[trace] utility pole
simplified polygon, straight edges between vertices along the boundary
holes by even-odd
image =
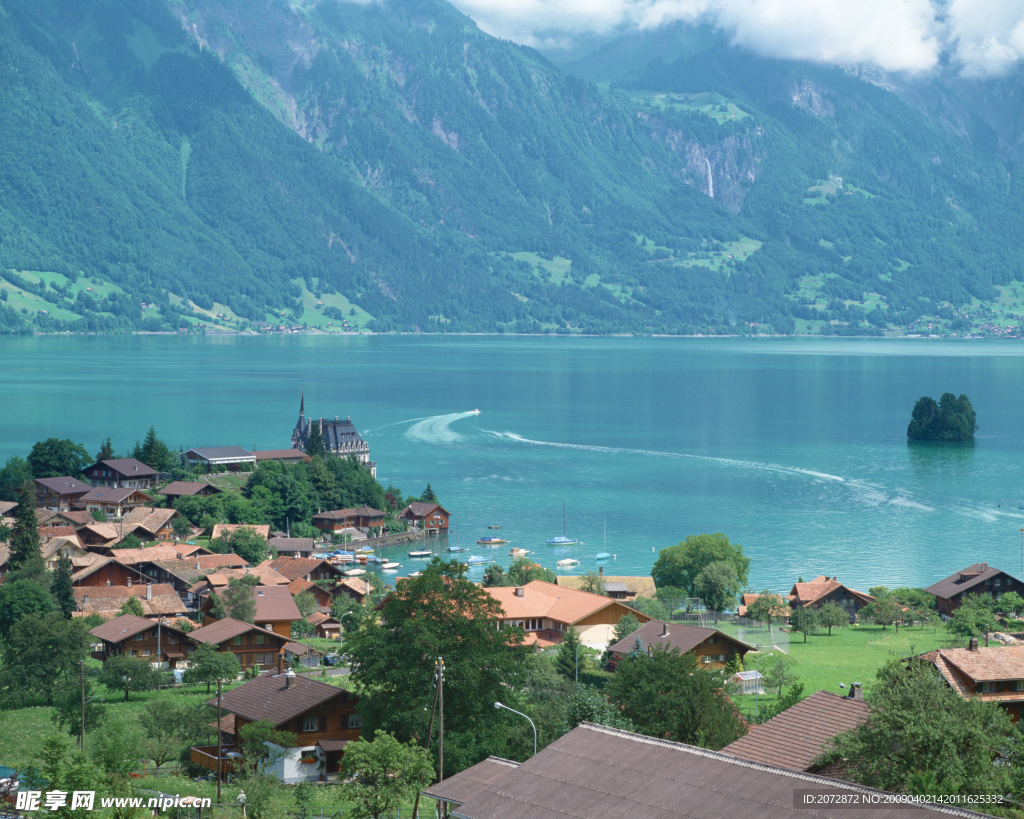
[[[443,762],[443,745],[444,723],[443,693],[444,671],[444,665],[443,658],[438,658],[438,665],[439,710],[439,783],[444,781]]]
[[[161,634],[162,630],[163,616],[159,615],[157,623],[158,649],[157,658],[157,666],[158,672],[162,671],[162,665]],[[158,678],[157,690],[160,691],[160,676]]]
[[[80,749],[84,754],[85,732],[85,679],[84,660],[80,660],[80,674],[81,696]]]
[[[222,739],[221,722],[222,718],[221,701],[221,679],[218,678],[217,683],[218,687],[217,698],[218,719],[216,724],[217,736],[217,760],[218,764],[217,775],[217,801],[218,807],[221,803],[221,789],[222,767]]]
[[[437,711],[438,699],[440,688],[436,684],[437,676],[435,673],[435,687],[434,696],[428,728],[428,733],[426,738],[425,747],[428,751],[431,739],[434,720]],[[423,777],[421,776],[420,780],[421,784],[421,788],[417,790],[413,808],[412,819],[418,819],[418,809],[419,801],[422,789],[422,783]]]

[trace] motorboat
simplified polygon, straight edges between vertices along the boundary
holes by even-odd
[[[574,566],[579,565],[580,561],[572,558],[568,558],[557,561],[556,566],[563,568],[569,568]]]
[[[513,547],[509,553],[511,556],[518,557],[524,556],[530,553],[526,549],[515,547]]]
[[[482,556],[471,556],[466,560],[467,564],[479,564],[488,562],[488,559]]]
[[[419,549],[417,550],[413,550],[408,553],[409,558],[420,558],[431,557],[433,554],[431,550],[423,549]]]
[[[466,547],[456,546],[449,546],[447,549],[448,552],[459,552],[467,550]]]
[[[343,574],[347,577],[355,577],[363,575],[367,572],[365,569],[357,568],[353,568],[344,571]]]
[[[382,570],[389,571],[396,570],[400,567],[400,563],[393,561],[382,563]]]

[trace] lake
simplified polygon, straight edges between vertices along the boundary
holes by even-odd
[[[287,448],[304,388],[308,416],[350,416],[369,442],[381,482],[418,495],[429,481],[457,523],[463,545],[507,563],[509,547],[482,550],[473,543],[497,514],[503,535],[551,568],[565,556],[580,559],[576,574],[595,567],[596,552],[613,552],[605,574],[648,574],[658,551],[690,534],[723,531],[751,557],[750,587],[787,591],[798,576],[832,575],[862,591],[873,585],[926,585],[978,560],[1012,571],[1021,567],[1024,487],[1019,484],[1024,441],[1019,403],[1024,395],[1024,345],[995,341],[883,340],[375,336],[293,336],[262,337],[74,336],[0,338],[4,361],[3,414],[0,458],[26,454],[35,441],[53,436],[73,438],[94,454],[109,435],[118,451],[130,449],[152,424],[168,445]],[[970,396],[980,426],[974,446],[907,445],[905,433],[915,399],[948,392]],[[548,548],[543,541],[562,532],[564,499],[567,534],[583,542],[573,547]]]

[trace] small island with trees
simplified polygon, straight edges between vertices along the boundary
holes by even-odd
[[[937,404],[931,397],[925,396],[918,399],[912,411],[912,419],[907,430],[908,439],[918,441],[932,441],[955,442],[972,441],[978,426],[976,422],[976,414],[967,396],[962,394],[958,398],[950,393],[944,393]]]

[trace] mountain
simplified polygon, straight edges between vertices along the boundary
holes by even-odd
[[[711,30],[675,26],[647,35],[627,34],[560,70],[536,51],[490,37],[442,0],[391,0],[364,4],[306,0],[0,0],[0,75],[5,101],[0,128],[0,330],[162,330],[200,325],[238,327],[284,324],[441,332],[960,332],[1018,324],[1015,291],[1024,239],[1014,118],[998,114],[1016,86],[986,87],[972,108],[965,87],[941,81],[902,89],[826,67],[758,58],[731,47]]]

